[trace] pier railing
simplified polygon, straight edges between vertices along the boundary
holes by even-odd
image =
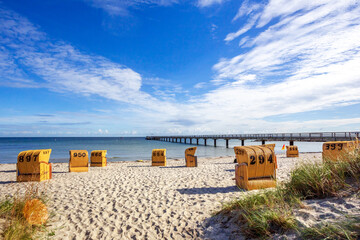
[[[216,139],[222,139],[226,140],[226,145],[228,148],[228,141],[232,139],[242,140],[242,144],[244,140],[256,140],[261,141],[265,144],[265,141],[290,141],[290,145],[292,145],[294,141],[316,142],[337,141],[348,141],[358,139],[360,138],[360,132],[354,131],[352,132],[319,132],[297,133],[274,133],[252,134],[233,134],[211,135],[187,135],[155,136],[147,136],[146,139],[149,140],[153,140],[173,142],[187,143],[187,139],[189,139],[191,145],[192,144],[192,140],[196,138],[196,144],[199,145],[199,139],[204,139],[204,145],[207,145],[206,140],[209,139],[214,139],[214,146],[216,146]]]

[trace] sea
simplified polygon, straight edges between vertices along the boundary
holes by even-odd
[[[0,163],[16,163],[18,154],[22,151],[40,149],[53,149],[50,158],[50,162],[69,162],[69,150],[86,150],[90,153],[93,150],[107,150],[107,158],[109,162],[122,161],[151,160],[152,149],[166,149],[166,155],[168,159],[180,159],[184,158],[185,149],[190,147],[197,146],[196,156],[200,157],[206,157],[235,156],[233,146],[241,146],[241,140],[229,140],[229,148],[226,149],[225,140],[217,140],[217,147],[213,147],[213,141],[208,138],[206,147],[202,139],[199,140],[199,145],[195,145],[180,143],[174,143],[161,141],[147,140],[143,137],[16,137],[6,138],[2,137],[0,140]],[[318,142],[296,142],[293,144],[298,146],[300,152],[322,152],[322,143]],[[281,150],[283,145],[289,145],[289,142],[267,142],[276,144],[275,150],[276,154],[285,153],[285,150]],[[244,145],[261,145],[261,142],[246,140]]]

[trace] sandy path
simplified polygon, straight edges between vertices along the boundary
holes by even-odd
[[[50,228],[55,231],[55,239],[190,239],[203,238],[207,228],[206,219],[210,218],[212,213],[220,208],[222,203],[244,194],[235,186],[233,157],[223,157],[225,158],[199,159],[199,168],[184,168],[184,160],[168,160],[168,167],[151,167],[150,161],[140,162],[132,162],[110,163],[106,168],[90,168],[89,173],[69,173],[67,164],[53,164],[53,179],[43,184],[52,200],[50,208],[56,213]],[[22,191],[27,183],[16,183],[15,164],[1,164],[0,169],[0,197],[13,193],[18,190]],[[278,180],[285,179],[295,164],[305,159],[309,160],[320,161],[321,154],[303,154],[298,158],[286,158],[282,155],[278,155]],[[215,231],[213,236],[205,235],[215,239],[221,236]]]

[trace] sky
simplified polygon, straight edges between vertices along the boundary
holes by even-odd
[[[261,1],[239,0],[34,0],[0,0],[0,137],[93,136],[126,136],[257,133],[346,131],[360,131],[360,4],[358,0],[267,0]]]

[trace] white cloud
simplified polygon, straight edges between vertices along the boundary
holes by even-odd
[[[96,95],[105,98],[123,102],[133,104],[146,109],[154,109],[156,104],[162,106],[167,109],[171,109],[171,107],[148,94],[140,90],[142,83],[142,79],[140,74],[125,66],[113,62],[103,57],[86,54],[79,51],[69,44],[59,41],[55,42],[51,41],[48,37],[26,19],[11,11],[1,9],[0,25],[3,27],[0,30],[0,67],[1,85],[16,87],[42,87],[48,88],[54,91],[85,95],[85,96]],[[28,73],[38,76],[41,80],[36,82]],[[23,72],[24,68],[28,72]]]
[[[214,4],[220,4],[224,2],[226,0],[198,0],[198,6],[201,7],[208,7]]]
[[[89,3],[94,7],[99,8],[111,15],[128,15],[128,8],[132,7],[135,8],[140,7],[143,5],[149,5],[168,6],[178,2],[178,0],[84,0]]]

